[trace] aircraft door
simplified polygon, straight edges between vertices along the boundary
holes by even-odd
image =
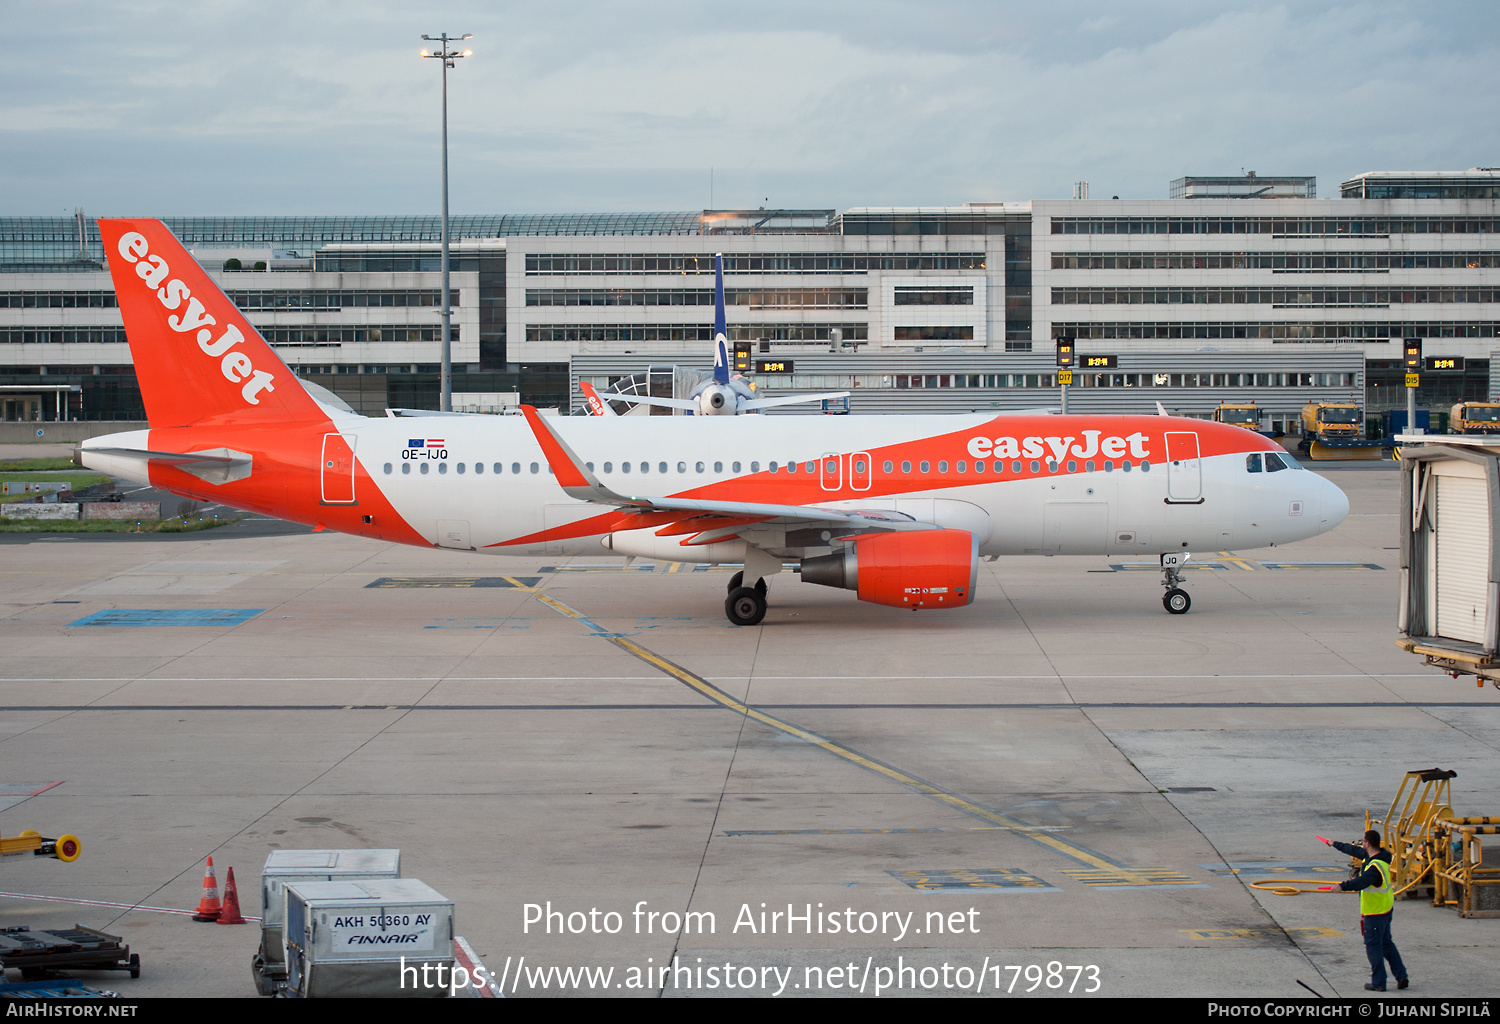
[[[855,491],[869,491],[872,485],[872,460],[867,452],[854,452],[849,457],[849,487]]]
[[[820,485],[824,491],[839,491],[842,486],[842,456],[836,453],[825,453],[821,458],[819,463],[820,471]]]
[[[1198,434],[1194,432],[1167,432],[1165,436],[1167,449],[1168,467],[1167,501],[1195,503],[1202,501],[1202,476]]]
[[[355,469],[354,448],[358,437],[353,435],[346,437],[339,433],[327,433],[324,438],[322,450],[321,475],[321,504],[355,504]]]

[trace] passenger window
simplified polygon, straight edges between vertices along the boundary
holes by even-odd
[[[631,464],[627,462],[622,462],[621,467],[622,473],[628,474],[631,470]]]
[[[493,464],[492,469],[494,473],[498,475],[502,473],[503,469],[503,464],[498,462]]]
[[[894,466],[892,461],[888,460],[883,462],[883,472],[887,474],[892,473]]]
[[[723,463],[720,461],[716,461],[713,465],[713,472],[720,475],[723,471]],[[736,470],[738,468],[736,464]]]
[[[668,464],[664,462],[659,463],[658,471],[663,474],[666,474],[668,471]]]
[[[595,468],[593,462],[586,462],[585,464],[587,471],[593,472]]]
[[[1246,456],[1246,468],[1248,473],[1262,473],[1261,455],[1257,453]]]
[[[1077,463],[1073,460],[1069,460],[1067,464],[1067,473],[1075,473],[1077,470]]]
[[[484,471],[484,465],[480,462],[476,462],[474,466],[474,472],[478,475],[482,475]]]
[[[1086,471],[1091,473],[1094,472],[1096,467],[1094,461],[1091,460],[1086,462],[1085,467]]]
[[[1104,472],[1109,473],[1114,470],[1114,465],[1112,460],[1106,460],[1104,464]]]
[[[1048,471],[1053,473],[1057,472],[1059,464],[1056,461],[1048,460],[1047,465]]]
[[[1277,454],[1273,453],[1266,453],[1265,457],[1266,471],[1272,473],[1283,470],[1287,468],[1281,457]]]
[[[424,461],[425,462],[420,463],[420,473],[424,475],[428,474],[430,468],[429,463]]]
[[[438,471],[440,475],[446,475],[448,467],[448,464],[445,462],[440,462],[438,465]]]
[[[384,463],[383,470],[385,475],[391,475],[393,471],[393,467],[391,463]]]
[[[1122,461],[1122,470],[1127,473],[1131,471],[1132,467],[1132,463],[1128,460]]]
[[[1030,463],[1030,470],[1033,474],[1039,472],[1040,468],[1040,463],[1033,459]]]
[[[539,464],[534,462],[530,464],[530,472],[533,474],[537,474],[539,471]]]
[[[855,461],[854,466],[854,472],[859,473],[865,473],[867,464],[865,460],[860,459]]]
[[[410,462],[404,462],[402,466],[402,473],[405,475],[409,475],[410,471]]]
[[[920,463],[920,470],[923,474],[930,472],[930,462],[925,460]]]
[[[754,473],[758,473],[760,470],[758,461],[752,461],[750,464],[750,472]],[[736,463],[736,468],[738,465]]]
[[[982,461],[976,460],[974,467],[974,471],[981,474],[985,472],[985,463]],[[960,468],[964,464],[960,461]]]
[[[607,461],[603,465],[603,471],[607,474],[612,473],[612,463]]]
[[[967,463],[963,460],[959,460],[956,464],[956,469],[958,473],[967,473]]]
[[[677,465],[677,470],[680,474],[684,474],[687,471],[685,462],[679,462]]]
[[[695,462],[695,472],[702,474],[705,470],[705,464],[702,462]]]
[[[639,468],[641,473],[645,474],[649,473],[650,467],[649,462],[641,462]]]
[[[516,462],[511,464],[511,472],[516,475],[520,474],[521,470],[521,464],[518,462]]]
[[[945,475],[948,471],[948,464],[946,460],[940,460],[938,464],[938,472]]]
[[[737,461],[731,463],[731,471],[736,474],[741,472],[741,463]]]
[[[787,468],[787,473],[792,474],[797,472],[798,468],[797,464],[793,462],[794,463],[788,463]]]
[[[1142,460],[1140,466],[1141,472],[1149,472],[1151,468],[1151,463],[1147,460]]]
[[[1012,473],[1019,474],[1022,470],[1022,463],[1018,460],[1014,460],[1011,465],[1011,469]],[[1003,472],[1003,462],[996,462],[998,472]]]
[[[913,465],[908,461],[903,461],[901,464],[901,472],[904,474],[910,474]]]
[[[805,465],[806,472],[811,473],[816,472],[816,462],[807,462]],[[830,470],[831,473],[834,470]]]
[[[457,471],[460,475],[464,474],[466,470],[466,466],[463,462],[458,462],[456,467]]]

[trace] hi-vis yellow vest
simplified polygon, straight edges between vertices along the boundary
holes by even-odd
[[[1394,903],[1389,863],[1377,858],[1372,858],[1365,863],[1366,868],[1373,867],[1377,869],[1381,877],[1381,884],[1360,890],[1360,904],[1361,914],[1365,916],[1380,915],[1392,912]]]

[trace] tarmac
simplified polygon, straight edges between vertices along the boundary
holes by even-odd
[[[18,855],[0,864],[0,924],[38,929],[82,924],[121,936],[141,958],[142,976],[87,975],[124,996],[255,996],[249,964],[260,929],[191,922],[207,856],[235,870],[245,914],[259,914],[259,867],[274,848],[400,847],[404,871],[455,900],[457,928],[512,995],[928,995],[1361,996],[1368,977],[1354,895],[1275,896],[1247,885],[1272,876],[1341,880],[1349,863],[1314,838],[1356,839],[1367,807],[1382,815],[1407,769],[1451,767],[1458,814],[1500,814],[1500,692],[1441,675],[1395,647],[1397,470],[1390,462],[1314,466],[1350,494],[1352,514],[1334,533],[1284,548],[1196,554],[1187,575],[1191,613],[1167,615],[1155,566],[1109,557],[1012,558],[983,564],[973,606],[908,614],[777,575],[762,625],[736,629],[722,615],[729,569],[473,555],[388,545],[260,519],[186,535],[14,535],[0,537],[0,796],[0,832],[76,833],[84,849],[77,863]],[[1500,920],[1467,920],[1423,900],[1398,901],[1393,933],[1412,975],[1411,989],[1384,996],[1496,996]]]

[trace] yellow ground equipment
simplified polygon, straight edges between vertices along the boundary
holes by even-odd
[[[1223,402],[1214,411],[1214,421],[1236,425],[1259,433],[1261,421],[1260,410],[1253,402],[1245,403]]]
[[[1301,446],[1315,460],[1339,460],[1378,459],[1381,453],[1380,442],[1364,438],[1363,413],[1358,404],[1351,402],[1315,403],[1304,406],[1301,417],[1303,440]]]
[[[1489,434],[1500,433],[1500,402],[1464,402],[1453,406],[1450,413],[1449,430],[1456,434]]]
[[[67,833],[54,839],[43,837],[35,830],[25,830],[17,837],[0,837],[0,855],[15,855],[30,852],[37,856],[51,857],[69,863],[78,859],[81,854],[81,841],[75,836]]]
[[[1479,817],[1443,818],[1436,822],[1438,851],[1442,858],[1434,872],[1435,888],[1432,902],[1436,906],[1452,906],[1465,918],[1500,918],[1500,859],[1492,853],[1487,864],[1480,836],[1500,835],[1500,816]]]
[[[1406,772],[1384,818],[1376,818],[1365,812],[1365,830],[1375,829],[1381,832],[1383,846],[1392,853],[1391,878],[1396,896],[1404,895],[1425,880],[1437,903],[1435,875],[1446,862],[1450,842],[1438,822],[1453,818],[1450,803],[1450,784],[1457,772],[1434,768]],[[1292,895],[1318,891],[1328,884],[1326,880],[1293,879],[1249,883],[1251,887],[1267,890],[1279,895]],[[1355,866],[1363,864],[1363,858],[1351,858]],[[1495,872],[1500,883],[1500,869]]]
[[[1433,768],[1407,772],[1384,818],[1376,819],[1366,812],[1366,830],[1376,829],[1381,832],[1384,846],[1392,853],[1391,870],[1392,884],[1398,893],[1414,886],[1417,881],[1432,872],[1439,855],[1436,823],[1438,819],[1453,816],[1450,800],[1451,779],[1457,776],[1455,771]]]

